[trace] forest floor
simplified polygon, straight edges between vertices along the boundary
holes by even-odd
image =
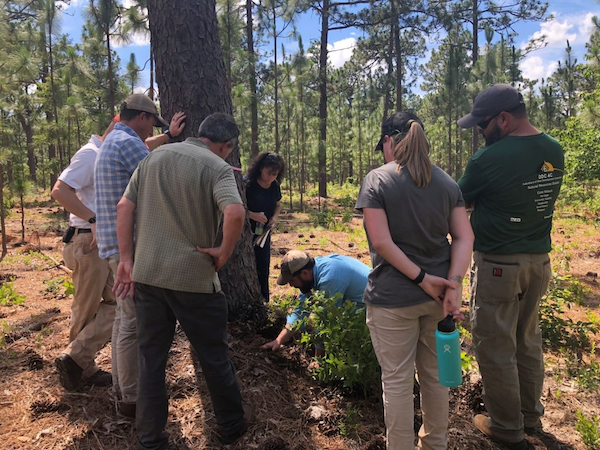
[[[117,416],[110,388],[87,387],[78,392],[66,392],[60,385],[53,361],[67,345],[71,296],[65,295],[63,282],[71,277],[60,268],[62,247],[61,236],[66,224],[62,210],[55,203],[36,201],[25,208],[25,243],[21,242],[20,207],[14,207],[6,224],[10,237],[8,254],[0,266],[0,287],[3,298],[16,300],[23,295],[22,304],[0,305],[0,449],[114,449],[135,448],[135,425]],[[257,417],[247,434],[230,449],[292,450],[385,449],[382,399],[350,395],[339,388],[321,385],[310,377],[308,351],[299,344],[287,346],[278,352],[264,352],[258,347],[274,335],[255,333],[233,324],[230,328],[230,356],[235,363],[244,399],[255,406]],[[572,351],[547,351],[546,356],[546,377],[543,399],[546,409],[543,421],[545,435],[527,438],[535,449],[589,449],[575,425],[586,422],[576,414],[579,410],[590,419],[600,416],[600,366],[594,350],[579,350],[580,362],[574,366]],[[599,218],[559,211],[555,217],[553,267],[567,287],[580,295],[558,317],[599,325],[600,288],[597,281],[600,264]],[[172,449],[219,449],[215,420],[201,370],[194,361],[185,335],[178,329],[167,368],[167,381],[170,400],[168,430]],[[273,238],[271,282],[273,296],[293,293],[290,288],[275,285],[282,253],[293,248],[305,249],[316,256],[337,253],[349,255],[369,264],[369,255],[361,219],[351,215],[351,207],[339,211],[329,228],[314,228],[309,214],[284,212]],[[473,415],[483,410],[477,365],[473,364],[462,386],[452,390],[449,448],[465,450],[500,449],[470,425]],[[110,370],[110,347],[109,343],[98,355],[97,362],[105,370]],[[593,439],[597,424],[591,424],[586,434],[589,443]],[[594,347],[600,336],[590,331],[588,337]],[[467,338],[462,347],[469,353],[469,343]],[[465,288],[465,311],[468,302]]]

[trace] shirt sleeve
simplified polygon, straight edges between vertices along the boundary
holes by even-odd
[[[138,167],[134,172],[122,196],[129,200],[137,205],[137,199],[139,183],[139,179],[140,167]]]
[[[83,188],[94,184],[94,164],[96,156],[96,151],[91,148],[82,148],[72,158],[69,166],[63,170],[58,179],[62,181],[75,190],[79,190]]]
[[[133,174],[139,164],[150,152],[143,142],[138,138],[131,138],[124,142],[120,149],[121,149],[121,162],[123,166],[129,174]]]
[[[272,183],[275,185],[275,195],[274,193],[275,200],[276,202],[281,200],[282,198],[281,188],[279,183],[277,182]]]
[[[378,179],[374,172],[370,172],[364,179],[360,189],[355,207],[356,209],[361,211],[365,208],[369,208],[384,209],[382,198],[379,194]]]
[[[307,298],[307,295],[303,293],[300,293],[299,298],[299,303],[297,307],[287,316],[286,323],[288,325],[292,325],[299,320],[302,319],[309,314],[304,310],[304,306]]]
[[[464,173],[458,182],[459,187],[462,193],[463,198],[465,203],[471,203],[475,202],[477,198],[486,187],[487,183],[485,179],[481,176],[482,171],[479,168],[476,160],[470,159]]]
[[[225,167],[218,176],[213,188],[213,195],[215,203],[221,212],[223,212],[226,206],[230,204],[243,204],[237,186],[233,172],[230,167]]]

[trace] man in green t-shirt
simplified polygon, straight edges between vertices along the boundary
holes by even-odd
[[[475,99],[471,113],[459,120],[458,125],[463,128],[478,127],[487,145],[473,155],[459,183],[466,203],[475,207],[470,217],[475,236],[474,270],[472,279],[471,312],[473,343],[482,376],[486,409],[490,416],[476,415],[474,425],[491,438],[513,449],[526,449],[528,444],[523,435],[541,430],[541,419],[544,409],[540,401],[544,376],[542,341],[538,320],[539,300],[547,289],[551,274],[548,253],[551,249],[550,235],[554,205],[561,186],[564,167],[564,154],[559,142],[532,126],[528,119],[523,96],[508,84],[498,84],[485,89]]]

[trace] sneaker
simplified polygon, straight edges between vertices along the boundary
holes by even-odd
[[[94,386],[103,387],[112,386],[112,374],[101,369],[100,369],[91,376],[85,379],[84,384],[90,386]]]
[[[255,416],[253,407],[249,404],[244,403],[243,405],[244,415],[243,420],[244,422],[242,428],[237,432],[231,434],[225,435],[221,434],[219,438],[220,442],[224,445],[228,445],[233,444],[236,442],[245,434],[249,427],[255,420]]]
[[[128,419],[134,419],[136,416],[136,403],[132,403],[120,402],[119,404],[118,415]]]
[[[481,414],[477,414],[473,419],[473,423],[476,428],[492,440],[501,444],[510,450],[526,450],[530,448],[529,443],[526,439],[516,442],[508,442],[497,438],[494,434],[490,427],[490,418]]]
[[[59,376],[60,382],[64,389],[71,391],[77,390],[81,386],[83,369],[67,354],[61,354],[55,361],[55,362]]]

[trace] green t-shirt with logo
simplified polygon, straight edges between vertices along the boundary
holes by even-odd
[[[476,152],[469,162],[464,174],[458,183],[467,204],[473,204],[474,209],[471,215],[471,222],[475,236],[474,250],[486,253],[497,254],[511,254],[520,253],[533,254],[546,253],[551,250],[550,234],[555,201],[559,193],[564,172],[564,154],[561,146],[556,140],[544,133],[530,136],[507,136],[499,141]]]

